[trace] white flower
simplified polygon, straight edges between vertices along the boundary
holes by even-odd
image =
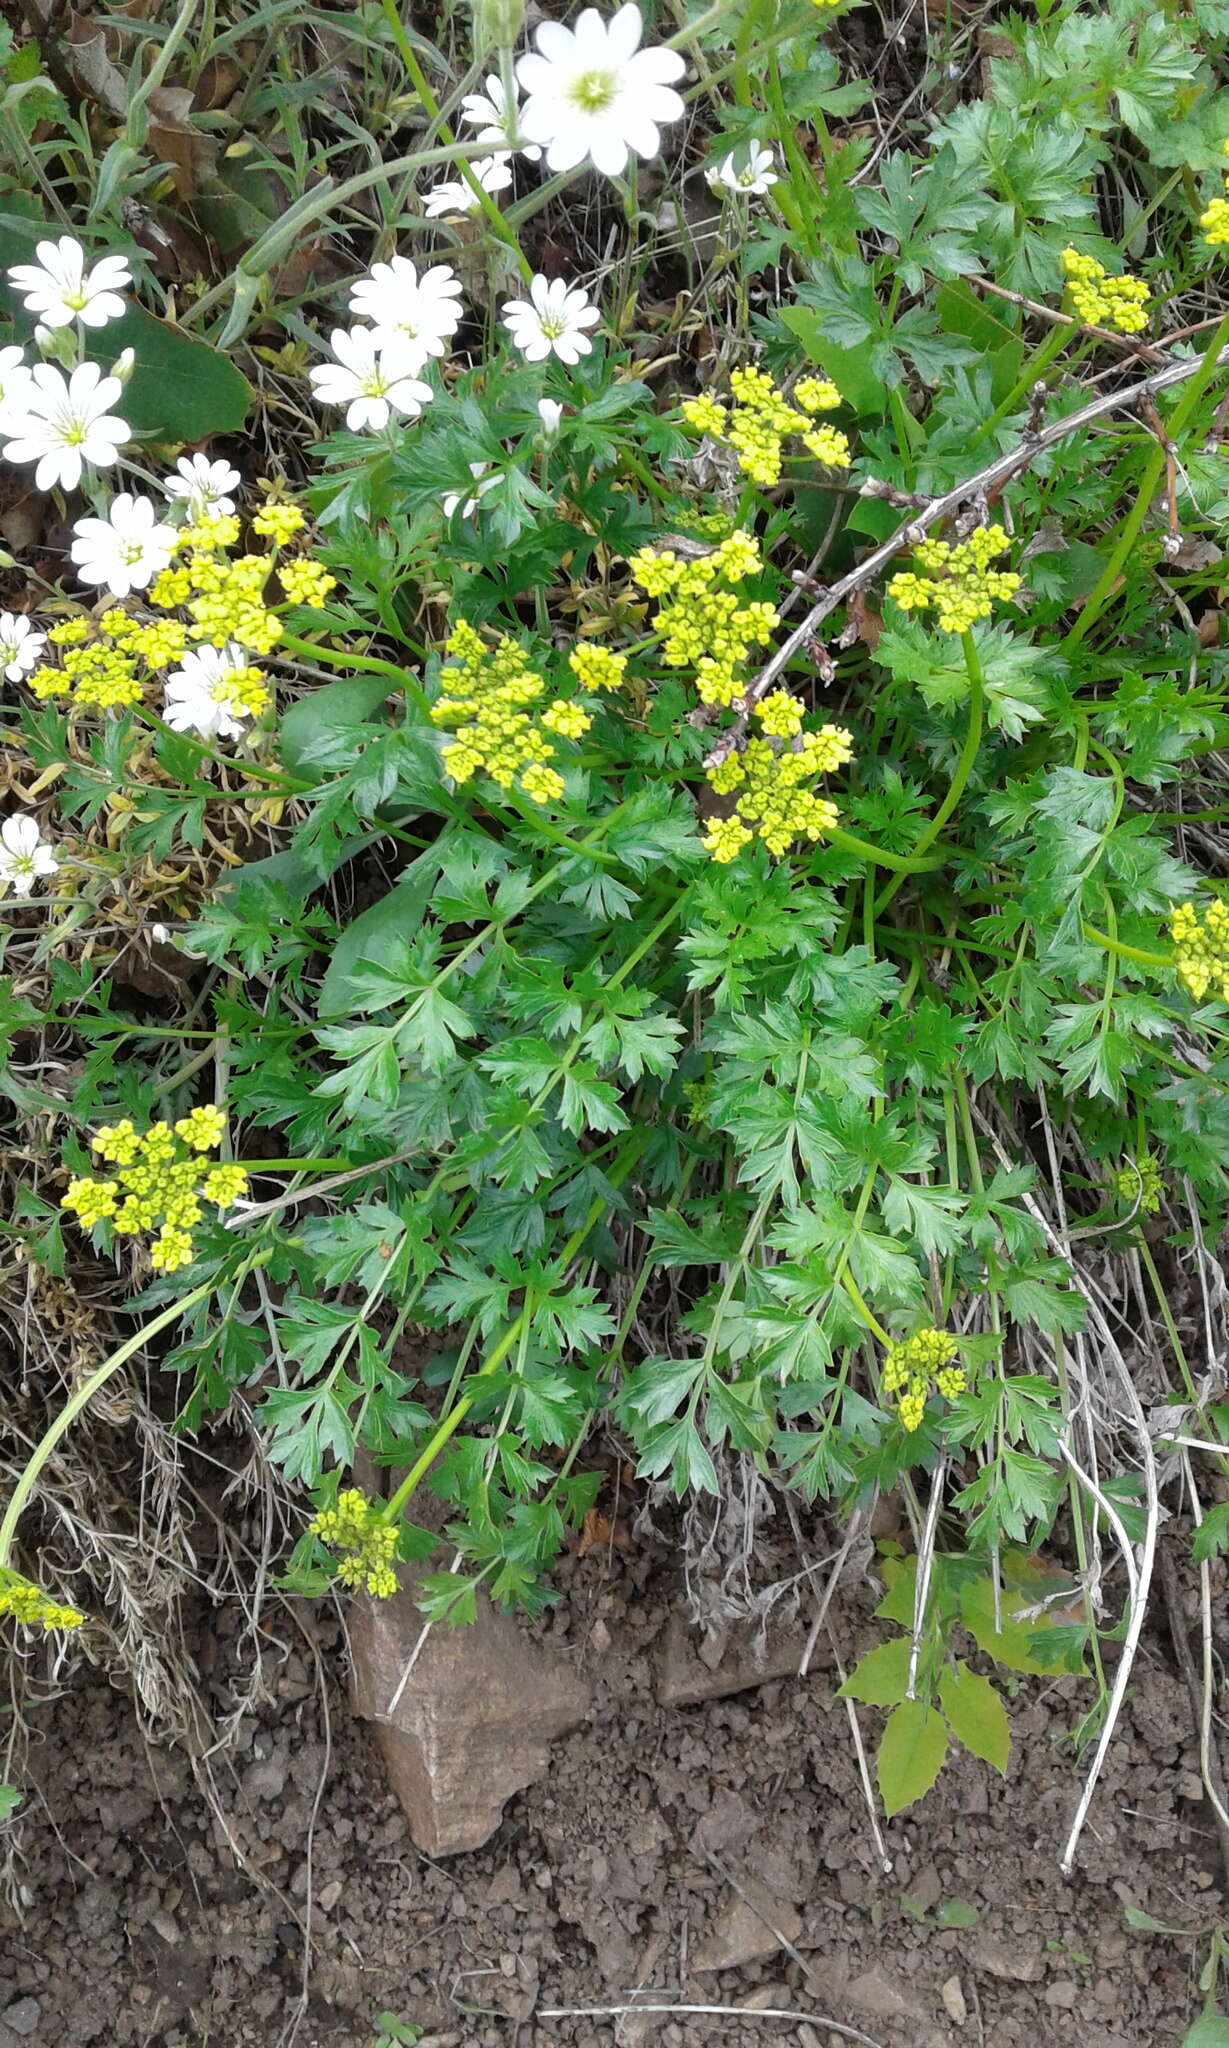
[[[16,681],[38,665],[47,636],[34,630],[25,615],[2,611],[0,615],[0,671],[7,680]]]
[[[0,824],[0,896],[6,895],[11,887],[16,896],[27,897],[31,894],[37,877],[55,872],[59,865],[51,847],[42,841],[39,825],[34,818],[17,813]]]
[[[732,152],[716,167],[708,172],[708,182],[714,190],[724,189],[740,196],[763,196],[778,180],[773,151],[753,141],[743,151]]]
[[[106,519],[86,517],[76,521],[70,555],[82,582],[105,586],[117,599],[144,588],[170,563],[177,539],[176,528],[156,521],[156,507],[151,499],[121,492],[112,501]]]
[[[75,368],[68,380],[55,365],[42,363],[30,370],[30,381],[13,416],[0,422],[4,432],[14,436],[4,447],[5,457],[14,463],[35,462],[35,487],[45,492],[57,484],[68,491],[78,487],[84,465],[108,466],[116,460],[117,446],[131,438],[127,423],[107,410],[121,394],[120,380],[103,376],[97,364],[87,361]]]
[[[584,8],[572,30],[552,21],[541,24],[536,33],[537,50],[519,59],[516,76],[528,95],[521,117],[521,128],[528,140],[545,145],[547,165],[554,172],[570,170],[587,160],[598,170],[612,176],[623,172],[631,150],[646,160],[659,154],[660,124],[681,118],[685,103],[672,85],[686,70],[682,56],[668,49],[639,50],[644,21],[634,0],[628,0],[608,22],[593,8]]]
[[[118,294],[133,283],[126,258],[108,255],[86,270],[86,253],[78,241],[65,235],[58,242],[42,241],[36,245],[38,264],[10,266],[8,275],[16,289],[23,294],[26,309],[38,315],[42,324],[53,329],[68,325],[78,319],[87,327],[100,327],[125,313],[125,301]]]
[[[463,179],[438,183],[425,198],[426,217],[441,217],[477,212],[480,204],[479,197]],[[505,189],[512,184],[512,171],[508,168],[509,158],[507,152],[474,161],[469,168],[485,191],[492,194]]]
[[[478,508],[480,500],[500,481],[501,472],[496,464],[483,461],[468,464],[470,474],[477,486],[476,492],[462,501],[463,493],[452,493],[445,495],[442,501],[442,508],[445,518],[451,519],[460,507],[462,518],[471,518]]]
[[[402,344],[382,346],[371,329],[357,327],[349,331],[337,329],[331,334],[331,345],[338,362],[314,367],[309,374],[318,399],[325,404],[346,406],[346,426],[353,432],[383,429],[393,413],[414,417],[433,399],[432,388],[412,374],[422,365],[416,351]]]
[[[14,431],[24,408],[24,401],[31,387],[31,371],[24,361],[22,348],[15,346],[0,347],[0,431]]]
[[[163,721],[175,731],[195,730],[201,738],[240,737],[248,713],[232,701],[227,680],[234,671],[249,667],[247,653],[234,642],[228,642],[220,649],[206,644],[183,654],[181,667],[166,676]]]
[[[541,156],[541,149],[534,144],[520,145],[520,112],[518,100],[513,99],[511,119],[502,81],[497,74],[488,74],[484,81],[486,94],[469,94],[461,101],[461,115],[466,122],[478,128],[477,141],[492,143],[501,149],[516,147],[527,160],[537,162]]]
[[[375,263],[369,276],[352,287],[350,304],[355,316],[370,323],[378,345],[404,344],[411,363],[410,375],[422,368],[429,356],[442,356],[462,317],[458,300],[461,287],[454,271],[447,265],[433,266],[419,278],[415,265],[397,254],[387,263]]]
[[[543,398],[538,401],[537,410],[542,423],[543,436],[551,440],[558,432],[563,412],[562,404],[548,398]]]
[[[504,302],[504,322],[516,347],[531,361],[542,361],[553,354],[566,364],[574,364],[592,349],[592,339],[583,331],[596,323],[601,316],[581,289],[569,287],[563,279],[547,280],[544,275],[534,275],[529,287],[529,300]]]
[[[195,520],[207,513],[225,516],[235,512],[235,500],[228,494],[240,486],[241,474],[223,459],[212,460],[199,451],[192,456],[178,458],[175,474],[164,479],[161,487],[169,500],[184,500],[188,520]]]

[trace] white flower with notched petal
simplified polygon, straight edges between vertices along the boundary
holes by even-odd
[[[176,528],[158,521],[152,499],[121,492],[113,499],[105,519],[87,517],[76,521],[70,555],[82,582],[104,587],[118,599],[145,587],[170,564],[177,540]]]
[[[484,81],[486,93],[468,95],[461,101],[461,115],[466,122],[478,128],[477,141],[491,143],[500,149],[515,148],[528,160],[535,162],[541,159],[541,149],[533,144],[524,145],[520,139],[520,113],[519,102],[514,95],[511,104],[511,120],[509,116],[509,102],[498,74],[488,74]]]
[[[426,197],[424,210],[427,217],[436,218],[472,214],[480,209],[479,195],[462,179],[438,183]],[[469,168],[487,194],[493,194],[508,188],[513,182],[507,152],[474,161]]]
[[[445,495],[442,501],[442,508],[445,518],[450,518],[460,509],[462,518],[471,518],[478,508],[480,501],[500,480],[501,471],[495,464],[483,461],[468,464],[470,474],[477,486],[475,493],[463,499],[463,493],[450,493]]]
[[[762,196],[779,181],[772,150],[753,141],[742,152],[732,152],[716,167],[707,173],[708,182],[715,191],[725,190],[739,196]]]
[[[22,348],[15,346],[0,347],[0,431],[16,431],[17,424],[24,409],[24,400],[31,386],[31,370],[25,363]]]
[[[227,642],[221,649],[206,644],[184,654],[181,666],[166,677],[163,719],[175,731],[193,730],[203,739],[240,737],[248,713],[235,703],[227,684],[232,674],[250,666],[246,652],[234,642]]]
[[[203,514],[228,515],[235,512],[235,501],[229,494],[240,486],[241,474],[223,459],[212,460],[199,451],[192,456],[178,458],[175,474],[164,479],[161,487],[169,500],[183,500],[189,520],[199,519]]]
[[[119,295],[133,283],[126,258],[108,255],[86,269],[86,252],[74,238],[65,235],[58,242],[42,241],[36,245],[37,264],[12,265],[7,273],[17,291],[23,294],[25,308],[37,315],[41,324],[54,329],[78,320],[87,327],[100,327],[125,313],[125,300]]]
[[[36,462],[35,487],[46,492],[57,484],[67,491],[77,488],[85,465],[106,466],[115,463],[118,446],[132,437],[126,423],[107,409],[122,395],[121,380],[103,375],[98,365],[89,361],[76,366],[68,380],[54,364],[36,364],[12,418],[0,421],[0,429],[14,437],[6,442],[3,454],[13,463]]]
[[[351,290],[351,309],[358,318],[369,323],[380,346],[403,345],[412,365],[411,374],[422,367],[430,356],[442,356],[461,319],[460,283],[450,265],[437,265],[419,275],[413,262],[396,254],[388,263],[375,263],[369,276],[358,281]]]
[[[432,388],[413,374],[421,365],[416,353],[397,344],[381,347],[371,329],[357,327],[349,331],[334,329],[330,342],[337,362],[315,366],[309,373],[317,398],[325,404],[346,406],[346,425],[351,431],[380,430],[394,413],[413,418],[434,398]]]
[[[59,865],[51,846],[43,842],[37,820],[22,813],[6,819],[0,826],[0,896],[6,895],[11,888],[16,896],[29,897],[38,877],[56,872]]]
[[[503,307],[504,321],[514,345],[531,361],[542,361],[553,354],[566,364],[574,364],[592,349],[592,340],[584,330],[597,323],[601,315],[582,289],[569,287],[563,279],[548,280],[539,273],[530,282],[528,300],[506,302]]]
[[[38,665],[47,639],[46,635],[33,629],[29,619],[25,615],[2,611],[0,615],[0,671],[6,680],[17,681]]]
[[[608,22],[593,7],[583,10],[572,30],[550,21],[542,24],[535,35],[537,49],[518,60],[517,79],[528,95],[520,120],[525,137],[544,146],[550,171],[567,171],[587,161],[611,177],[622,172],[632,151],[646,160],[657,155],[661,146],[660,125],[681,118],[685,103],[672,87],[686,69],[681,55],[668,49],[639,50],[644,23],[635,0],[628,0]]]

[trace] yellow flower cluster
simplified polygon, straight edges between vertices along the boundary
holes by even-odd
[[[260,535],[271,538],[278,547],[285,545],[292,536],[303,529],[306,522],[300,509],[291,502],[283,500],[269,500],[252,521],[252,530]]]
[[[1158,1213],[1164,1189],[1164,1182],[1159,1161],[1150,1150],[1127,1159],[1124,1165],[1110,1174],[1111,1187],[1120,1200],[1142,1213],[1151,1215]]]
[[[1175,950],[1175,964],[1179,980],[1197,1002],[1210,992],[1229,1003],[1229,906],[1215,898],[1201,920],[1191,903],[1178,904],[1171,912],[1170,928]]]
[[[86,709],[120,708],[140,702],[150,674],[182,658],[188,643],[188,633],[180,622],[171,618],[142,623],[117,606],[109,608],[96,622],[77,616],[51,627],[47,639],[61,651],[60,667],[40,666],[26,680],[38,699],[65,694]]]
[[[617,689],[622,683],[627,657],[600,646],[585,644],[576,647],[569,656],[569,666],[583,688],[590,690]]]
[[[84,1615],[74,1608],[55,1601],[35,1585],[5,1567],[0,1567],[0,1616],[11,1615],[26,1626],[40,1625],[46,1632],[55,1629],[72,1630],[84,1622]]]
[[[731,387],[734,403],[730,410],[707,394],[682,401],[683,419],[698,432],[727,443],[736,452],[741,469],[763,487],[776,484],[780,479],[785,441],[796,436],[817,460],[831,468],[846,469],[851,464],[848,437],[828,425],[817,425],[811,415],[840,406],[841,396],[836,386],[827,380],[805,376],[794,388],[795,405],[786,400],[765,371],[743,367],[732,372]]]
[[[1212,201],[1200,218],[1200,225],[1204,232],[1204,238],[1209,247],[1229,246],[1229,171],[1224,176],[1224,193]],[[1229,156],[1229,139],[1224,145],[1225,154]]]
[[[1113,277],[1093,258],[1068,247],[1062,253],[1062,265],[1071,301],[1081,321],[1128,334],[1138,333],[1146,327],[1148,291],[1144,281],[1128,275]]]
[[[952,544],[939,540],[925,540],[914,549],[914,561],[928,573],[902,572],[891,578],[887,594],[903,611],[937,608],[940,629],[960,634],[991,614],[995,600],[1012,598],[1020,588],[1021,578],[1012,572],[991,571],[988,564],[1008,546],[1008,534],[999,524],[976,528],[963,543]]]
[[[202,1217],[202,1200],[222,1210],[247,1193],[248,1175],[234,1164],[217,1164],[202,1156],[219,1146],[226,1122],[216,1106],[198,1107],[171,1126],[161,1120],[139,1135],[129,1119],[96,1130],[91,1145],[104,1162],[119,1169],[113,1179],[73,1178],[61,1203],[87,1230],[106,1218],[117,1233],[159,1232],[149,1254],[155,1269],[170,1273],[191,1262],[195,1252],[190,1232]]]
[[[660,601],[655,623],[662,636],[662,657],[670,668],[694,667],[700,701],[712,706],[729,707],[741,697],[745,683],[740,671],[752,646],[766,646],[779,620],[774,606],[764,602],[741,603],[735,592],[718,586],[740,583],[763,568],[759,545],[751,534],[738,530],[705,555],[686,561],[670,550],[641,549],[630,563],[633,577],[642,589]]]
[[[958,1356],[958,1346],[948,1333],[932,1328],[926,1328],[891,1346],[886,1355],[882,1376],[882,1392],[888,1396],[897,1396],[897,1414],[906,1431],[916,1430],[922,1421],[931,1379],[944,1399],[953,1399],[966,1388],[964,1371],[951,1362]]]
[[[501,636],[494,648],[488,648],[471,625],[461,619],[446,644],[457,665],[445,671],[446,692],[431,709],[434,724],[456,728],[456,739],[442,750],[445,771],[459,783],[485,771],[503,790],[517,784],[536,803],[556,802],[564,791],[563,777],[548,764],[556,752],[550,734],[574,740],[588,730],[592,719],[579,704],[558,697],[545,703],[547,684],[528,664],[525,652],[512,638]]]
[[[228,554],[239,535],[239,521],[234,515],[209,515],[180,530],[178,541],[181,563],[162,572],[150,588],[153,602],[167,609],[183,605],[193,623],[196,641],[221,647],[232,641],[257,654],[268,654],[281,636],[281,626],[275,612],[265,603],[265,589],[274,562],[267,554]]]
[[[397,1592],[397,1580],[392,1561],[396,1551],[397,1533],[395,1526],[383,1517],[380,1506],[355,1488],[339,1492],[335,1508],[318,1512],[309,1526],[312,1533],[337,1554],[337,1575],[348,1587],[365,1590],[376,1598],[388,1598]]]
[[[838,808],[806,786],[817,776],[831,772],[851,759],[852,749],[849,732],[830,724],[799,739],[803,707],[784,690],[767,697],[755,713],[768,734],[788,740],[778,749],[765,737],[753,738],[707,771],[708,785],[719,795],[737,794],[734,815],[711,821],[703,842],[716,862],[729,863],[758,835],[773,855],[783,855],[797,836],[815,841],[838,822]]]
[[[114,605],[96,620],[77,615],[52,627],[47,637],[60,652],[59,666],[41,666],[26,681],[36,697],[67,696],[87,710],[123,708],[141,702],[151,678],[203,644],[222,649],[229,641],[256,654],[269,654],[283,631],[274,604],[321,605],[337,580],[307,554],[280,560],[279,551],[305,524],[303,512],[290,502],[271,500],[252,519],[252,529],[273,542],[268,554],[229,555],[239,537],[240,523],[236,516],[205,513],[179,531],[176,542],[179,559],[154,580],[148,599],[164,613],[186,612],[190,625],[175,615],[141,619]],[[270,700],[263,671],[249,664],[228,671],[216,693],[218,700],[252,718],[266,710]],[[282,595],[270,603],[268,585],[275,571]]]

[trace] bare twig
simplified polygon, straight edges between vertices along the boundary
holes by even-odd
[[[1135,407],[1197,374],[1204,366],[1204,356],[1168,362],[1165,367],[1114,392],[1104,393],[1076,411],[1023,438],[980,471],[936,497],[905,520],[889,538],[818,598],[801,622],[773,654],[750,686],[735,734],[744,726],[751,708],[816,631],[818,624],[855,592],[867,586],[902,548],[918,543],[930,529],[971,500],[989,498],[1042,453],[1100,419]],[[1219,352],[1214,368],[1229,364],[1229,347]]]
[[[911,1700],[915,1697],[916,1678],[934,1557],[937,1525],[947,1468],[946,1454],[941,1454],[932,1477],[931,1493],[919,1551],[915,1590],[914,1611],[906,1690],[906,1697]]]
[[[846,1696],[845,1703],[870,1825],[881,1870],[884,1875],[891,1875],[893,1868],[893,1862],[887,1851],[875,1807],[875,1799],[865,1747],[853,1700]],[[846,1674],[834,1633],[828,1623],[827,1632],[841,1686],[846,1683]]]
[[[536,2017],[545,2020],[579,2017],[625,2017],[635,2014],[701,2015],[754,2020],[788,2020],[826,2027],[829,2031],[872,2048],[882,2048],[880,2044],[856,2028],[843,2024],[821,2013],[780,2008],[678,2003],[643,2003],[637,2002],[582,2008],[539,2008]]]
[[[1175,1564],[1170,1549],[1162,1545],[1157,1561],[1165,1597],[1170,1637],[1200,1735],[1201,1773],[1215,1819],[1224,1874],[1229,1881],[1229,1816],[1226,1812],[1226,1788],[1219,1757],[1211,1741],[1211,1700],[1205,1695],[1187,1637],[1185,1617]]]

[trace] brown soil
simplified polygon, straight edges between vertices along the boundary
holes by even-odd
[[[145,1745],[129,1700],[87,1669],[59,1697],[35,1706],[20,1853],[21,1913],[0,1905],[0,2044],[142,2044],[179,2048],[272,2048],[295,2037],[300,2048],[370,2048],[381,2009],[422,2026],[433,2048],[548,2048],[548,2044],[742,2048],[777,2041],[827,2048],[852,2037],[893,2048],[1169,2047],[1200,2006],[1195,1982],[1207,1942],[1131,1931],[1123,1908],[1142,1907],[1170,1929],[1209,1929],[1222,1909],[1217,1842],[1200,1791],[1190,1708],[1164,1647],[1146,1643],[1071,1882],[1056,1864],[1081,1779],[1067,1738],[1091,1691],[1076,1680],[1024,1681],[1013,1705],[1014,1761],[1006,1784],[968,1757],[949,1765],[929,1800],[885,1829],[892,1873],[879,1872],[843,1704],[828,1668],[691,1707],[661,1707],[655,1694],[662,1634],[681,1597],[673,1555],[652,1537],[622,1555],[601,1550],[565,1562],[547,1636],[587,1670],[596,1700],[587,1725],[555,1746],[549,1775],[509,1805],[501,1829],[482,1852],[436,1864],[417,1853],[387,1792],[371,1734],[346,1711],[342,1631],[330,1608],[300,1609],[318,1653],[290,1619],[264,1652],[271,1699],[228,1754],[207,1760],[227,1821],[212,1813],[185,1752]],[[791,1949],[735,1970],[702,1970],[705,1942],[736,1900],[729,1879],[798,1927]],[[239,1662],[228,1610],[205,1622],[197,1643],[207,1696],[225,1714]],[[849,1657],[883,1632],[857,1588],[836,1623]],[[645,2004],[786,2009],[792,2018],[628,2011]],[[306,2010],[300,2008],[309,1881],[312,1900]],[[549,2017],[555,2009],[615,2006],[625,2014]],[[869,1740],[879,1716],[861,1710]]]

